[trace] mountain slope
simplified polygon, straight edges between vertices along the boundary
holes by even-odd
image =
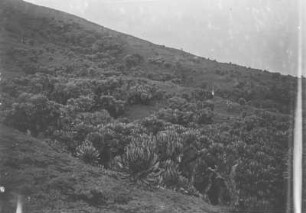
[[[18,146],[6,153],[3,168],[12,171],[13,176],[24,178],[35,187],[19,189],[32,197],[28,208],[33,208],[37,204],[39,209],[70,208],[87,209],[91,212],[100,209],[112,212],[192,212],[213,211],[203,200],[168,191],[156,190],[150,191],[123,178],[127,172],[132,178],[144,166],[148,166],[140,173],[153,171],[159,175],[158,183],[175,191],[185,190],[188,194],[201,194],[214,205],[225,205],[238,206],[240,211],[274,208],[276,213],[284,206],[285,182],[283,175],[286,171],[287,151],[291,140],[293,107],[295,103],[296,78],[229,64],[223,64],[173,49],[153,44],[94,24],[74,16],[16,0],[5,0],[0,2],[1,37],[0,41],[1,71],[3,78],[1,82],[1,122],[24,133],[18,133],[8,127],[2,126],[1,138],[4,151],[17,141]],[[58,149],[52,151],[43,139],[52,145],[56,144]],[[111,172],[117,169],[116,162],[125,173]],[[40,139],[23,136],[25,132]],[[237,175],[233,175],[233,169],[237,168]],[[44,171],[47,165],[50,170]],[[46,190],[51,193],[40,193]]]
[[[1,1],[1,47],[2,65],[1,72],[3,76],[19,76],[25,73],[32,74],[38,72],[42,73],[71,72],[78,73],[83,76],[87,73],[115,75],[122,75],[136,77],[142,77],[168,84],[172,81],[181,86],[194,88],[198,87],[211,90],[213,88],[217,96],[235,101],[242,97],[249,101],[249,105],[266,108],[288,113],[293,109],[296,85],[296,79],[289,76],[282,76],[277,73],[270,73],[230,64],[220,63],[186,53],[182,51],[158,45],[96,25],[80,18],[53,10],[16,0],[10,1]],[[176,93],[181,92],[177,89]]]
[[[78,160],[64,153],[58,153],[41,140],[33,138],[17,131],[1,125],[0,128],[1,141],[0,145],[1,155],[1,185],[6,187],[5,199],[0,201],[8,205],[3,207],[4,212],[8,212],[8,209],[12,209],[16,204],[16,194],[23,195],[25,212],[57,212],[61,211],[76,212],[145,212],[218,212],[214,208],[204,203],[201,199],[184,195],[166,190],[160,190],[154,189],[150,191],[147,189],[140,187],[131,182],[122,175],[118,173],[107,171],[103,169],[86,165]]]
[[[20,70],[20,66],[16,66],[13,59],[21,54],[27,54],[27,64],[18,64],[27,66],[25,68],[30,67],[37,63],[39,67],[47,69],[50,66],[57,68],[81,61],[89,67],[108,67],[111,62],[118,69],[123,68],[117,63],[122,63],[127,55],[139,54],[143,59],[137,68],[128,71],[132,74],[166,80],[177,78],[185,78],[185,85],[194,86],[201,86],[205,83],[214,85],[221,90],[229,89],[232,90],[236,84],[245,81],[252,80],[254,85],[261,84],[268,87],[272,82],[277,83],[281,79],[280,74],[264,72],[231,64],[221,63],[195,56],[191,54],[178,50],[154,44],[131,36],[116,32],[71,15],[16,0],[10,1],[5,0],[2,4],[2,24],[3,22],[2,35],[3,45],[9,52],[10,59],[4,59],[3,62],[13,67],[15,71]],[[287,80],[293,80],[293,78],[286,77]],[[108,57],[104,56],[108,53]]]

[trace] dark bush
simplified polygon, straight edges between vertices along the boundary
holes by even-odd
[[[246,100],[243,98],[239,98],[238,103],[243,106],[246,104]]]
[[[161,91],[157,90],[154,86],[141,84],[137,84],[137,85],[130,88],[130,91],[128,95],[128,102],[131,104],[148,104],[155,99],[161,99],[162,97]]]
[[[164,129],[165,125],[166,125],[164,121],[159,119],[155,116],[151,116],[143,119],[140,124],[146,129],[149,134],[151,134],[155,135],[160,131]]]
[[[25,131],[30,130],[33,135],[37,135],[39,132],[43,132],[50,126],[57,126],[58,120],[60,116],[60,105],[48,100],[46,96],[42,95],[24,94],[19,97],[19,102],[12,104],[12,109],[7,112],[4,122],[8,125],[25,132]]]
[[[211,124],[213,121],[213,114],[211,110],[203,109],[200,110],[195,114],[194,118],[196,123],[201,124]]]
[[[125,56],[124,60],[125,62],[125,64],[127,68],[131,68],[139,65],[142,63],[143,63],[144,59],[141,55],[137,54],[131,54],[133,55],[129,55]]]

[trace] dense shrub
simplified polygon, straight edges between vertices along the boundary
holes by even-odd
[[[98,98],[100,99],[96,99],[96,108],[99,108],[106,109],[113,117],[117,117],[123,114],[125,109],[125,102],[120,100],[115,99],[113,96],[107,95],[103,95]]]
[[[197,112],[194,117],[194,121],[199,124],[211,124],[213,120],[212,121],[213,117],[213,114],[211,110],[202,109],[202,110],[197,111]]]
[[[18,102],[13,104],[11,110],[7,111],[5,117],[4,122],[8,125],[12,126],[17,129],[24,131],[31,130],[32,134],[36,135],[40,132],[44,132],[49,126],[57,126],[57,123],[60,116],[60,105],[48,100],[44,95],[23,94],[18,98]]]
[[[125,147],[131,142],[132,138],[138,136],[144,132],[141,126],[131,123],[128,124],[124,123],[114,122],[116,123],[108,123],[103,125],[99,127],[99,130],[88,134],[86,139],[92,142],[94,146],[99,152],[101,157],[100,162],[104,167],[109,168],[112,161],[115,157],[124,154]]]
[[[94,99],[88,96],[81,96],[77,98],[72,98],[68,99],[67,104],[70,110],[74,111],[74,113],[79,112],[90,112],[92,109],[94,105]]]
[[[214,109],[214,103],[208,100],[209,101],[199,101],[195,102],[196,107],[195,108],[196,110],[201,109],[206,109],[206,108],[211,110],[212,112]]]
[[[173,109],[178,109],[183,110],[187,108],[188,108],[188,101],[187,103],[186,99],[179,97],[175,96],[169,99],[168,100],[168,106]]]
[[[50,95],[51,99],[57,102],[62,104],[66,104],[67,100],[71,98],[76,98],[80,96],[81,92],[79,87],[75,84],[71,82],[66,84],[62,83],[57,83],[54,85],[54,89]]]
[[[125,56],[125,58],[124,59],[126,67],[129,68],[137,66],[141,64],[142,62],[143,64],[144,59],[141,55],[137,54],[134,54],[130,55]]]
[[[74,133],[74,140],[79,142],[80,143],[85,140],[86,136],[90,133],[96,130],[96,127],[92,125],[83,123],[81,120],[80,123],[74,123],[71,129]]]
[[[92,113],[88,112],[80,113],[77,114],[76,119],[83,122],[88,125],[96,126],[106,124],[112,122],[113,120],[108,111],[101,109],[103,110]]]
[[[150,134],[156,135],[159,131],[163,130],[166,124],[163,120],[157,118],[156,116],[152,115],[152,116],[144,118],[140,123],[147,131]]]
[[[149,104],[153,99],[157,99],[159,95],[160,91],[157,90],[154,86],[139,84],[136,85],[130,88],[130,90],[128,98],[128,102],[131,104]]]
[[[212,92],[207,90],[201,89],[195,89],[192,94],[193,98],[196,100],[204,101],[210,99],[214,98],[213,97]]]

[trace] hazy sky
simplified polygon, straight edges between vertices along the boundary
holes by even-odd
[[[269,71],[295,75],[297,67],[298,37],[299,24],[297,0],[64,0],[26,0],[33,3],[53,8],[77,15],[109,28],[145,39],[155,43],[177,48],[191,53],[222,62],[230,62],[255,68],[265,69]],[[306,49],[304,44],[304,53]]]

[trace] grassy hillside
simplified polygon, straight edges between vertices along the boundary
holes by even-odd
[[[11,179],[21,191],[33,197],[26,208],[51,209],[85,209],[90,212],[102,210],[113,212],[212,212],[222,206],[239,211],[250,212],[266,210],[280,212],[286,210],[286,176],[289,146],[292,142],[292,120],[296,90],[296,78],[230,64],[224,64],[152,43],[105,28],[68,14],[16,0],[5,0],[0,2],[0,47],[2,81],[0,86],[1,92],[1,141],[4,150],[14,143],[21,144],[8,152],[2,167],[18,174],[13,177],[23,177],[35,187],[23,189],[25,184]],[[215,210],[206,203],[218,206]]]
[[[57,70],[71,69],[75,72],[87,72],[91,70],[101,73],[112,70],[125,75],[143,77],[164,82],[174,81],[183,86],[209,88],[214,87],[217,95],[237,101],[241,96],[256,107],[275,108],[283,112],[288,112],[292,107],[292,99],[296,85],[295,78],[288,76],[282,76],[277,73],[272,73],[239,66],[232,64],[225,64],[192,55],[179,50],[169,48],[138,39],[91,23],[77,17],[49,9],[14,0],[15,1],[4,1],[2,9],[2,46],[3,66],[7,68],[2,71],[3,75],[8,73],[12,75],[18,73],[53,72]]]
[[[136,185],[125,178],[122,174],[87,165],[65,153],[59,153],[49,146],[41,139],[36,139],[14,130],[1,125],[0,131],[1,139],[0,149],[1,151],[1,184],[5,186],[7,191],[1,198],[2,212],[12,212],[16,206],[16,194],[23,195],[25,212],[137,212],[217,212],[217,209],[204,203],[201,199],[173,192],[167,189],[161,190],[155,189],[149,190]]]

